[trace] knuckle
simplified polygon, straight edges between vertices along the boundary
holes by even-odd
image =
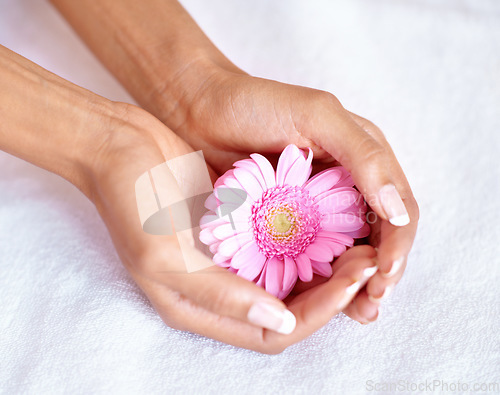
[[[328,110],[337,110],[344,109],[342,105],[336,96],[329,92],[325,91],[316,91],[316,100],[314,100],[314,104]]]
[[[287,347],[286,345],[280,344],[271,344],[263,343],[259,345],[255,347],[254,346],[254,351],[261,352],[259,353],[270,355],[277,355],[283,352]]]
[[[288,346],[292,344],[289,340],[285,341],[278,341],[272,336],[268,336],[271,332],[267,330],[262,331],[262,335],[253,347],[254,350],[261,353],[269,355],[276,355],[282,353]]]
[[[161,245],[149,245],[141,247],[134,255],[134,259],[130,263],[131,267],[140,274],[147,276],[160,272],[168,271],[170,266],[169,263],[171,261],[174,254],[174,246],[168,241],[163,240]]]
[[[164,293],[159,306],[157,305],[157,310],[165,324],[170,328],[182,331],[187,331],[190,329],[186,319],[185,298],[179,293],[173,290],[169,290]]]
[[[141,249],[137,255],[136,259],[133,263],[134,267],[140,274],[147,275],[154,271],[153,266],[154,268],[157,257],[157,255],[153,248],[146,247]]]
[[[175,314],[168,314],[163,316],[162,315],[162,319],[165,324],[169,327],[176,330],[182,331],[186,331],[188,329],[182,324],[181,320],[178,319]]]
[[[198,303],[213,312],[217,312],[218,314],[225,315],[229,312],[226,311],[227,302],[231,297],[226,290],[220,289],[214,289],[209,292],[202,293],[198,297]]]
[[[388,162],[388,153],[384,147],[371,138],[367,138],[360,144],[359,149],[359,154],[362,159],[366,169],[369,171],[374,171],[378,172],[380,169],[384,168]]]
[[[415,200],[414,205],[414,211],[413,216],[415,220],[416,221],[418,222],[420,218],[420,209],[418,204]]]

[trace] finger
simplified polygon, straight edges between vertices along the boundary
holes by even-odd
[[[364,288],[343,311],[343,313],[350,317],[350,318],[363,324],[367,323],[374,319],[378,314],[378,304],[371,302],[367,296]],[[362,245],[351,248],[335,261],[332,268],[334,272],[339,270],[344,265],[348,264],[349,260],[364,257],[372,259],[376,257],[377,253],[375,249],[368,245]],[[379,276],[377,272],[374,276]],[[368,283],[372,280],[371,278]]]
[[[374,303],[380,303],[388,298],[394,287],[400,280],[402,277],[406,267],[406,261],[399,269],[397,273],[393,276],[389,277],[384,277],[380,272],[373,276],[369,281],[366,286],[366,290],[368,295],[369,300]]]
[[[409,186],[402,170],[399,164],[393,169],[397,176],[404,184],[404,188],[410,192],[405,201],[405,205],[408,211],[411,220],[409,225],[401,228],[395,228],[382,221],[381,228],[379,251],[379,266],[384,273],[390,273],[389,276],[393,275],[398,272],[398,268],[410,251],[416,232],[419,214],[418,206],[412,194]],[[349,113],[350,115],[357,124],[393,154],[392,150],[381,130],[376,125],[362,117],[353,113]]]
[[[404,201],[412,196],[405,178],[401,176],[400,167],[392,151],[378,141],[360,127],[334,97],[325,95],[320,107],[316,105],[316,112],[320,111],[323,116],[312,118],[309,124],[311,138],[336,159],[350,172],[356,185],[360,189],[371,208],[382,218],[388,220],[395,226],[405,226],[411,221]]]
[[[211,312],[221,316],[225,316],[233,318],[281,333],[288,333],[294,330],[295,324],[295,316],[288,310],[283,302],[252,282],[242,278],[227,270],[213,265],[210,259],[199,251],[193,248],[189,250],[189,260],[196,260],[198,264],[210,266],[204,269],[191,272],[181,269],[186,264],[183,260],[186,255],[186,251],[182,252],[177,248],[170,247],[161,254],[157,254],[149,259],[168,262],[164,270],[156,270],[149,274],[151,278],[186,297],[194,303]],[[161,268],[162,262],[152,262],[149,267]],[[176,266],[176,270],[171,269]]]
[[[391,147],[382,131],[374,124],[370,121],[354,113],[347,111],[353,120],[365,131],[372,137],[382,145],[392,152],[392,147]]]
[[[353,319],[357,321],[362,324],[367,324],[374,321],[378,318],[379,310],[379,303],[373,302],[370,299],[365,286],[360,292],[352,302],[344,309],[344,313]]]
[[[135,280],[144,291],[153,305],[167,325],[177,329],[197,333],[233,345],[261,352],[273,354],[280,352],[290,345],[299,341],[308,336],[326,323],[339,312],[343,305],[350,302],[355,294],[355,289],[359,289],[373,274],[374,262],[369,259],[360,259],[351,261],[351,265],[345,267],[330,280],[316,289],[308,291],[293,302],[290,308],[297,316],[297,328],[289,335],[280,334],[231,317],[219,315],[203,308],[189,299],[161,284],[142,276],[134,275]]]
[[[340,267],[349,262],[350,259],[365,257],[369,258],[373,258],[376,256],[376,252],[374,248],[368,245],[359,245],[351,248],[345,252],[339,257],[335,259],[332,265],[332,272],[335,272],[340,269]],[[292,292],[292,295],[296,295],[304,292],[320,284],[327,282],[329,279],[321,276],[315,275],[311,282],[306,282],[298,281]]]
[[[389,278],[384,277],[379,271],[369,280],[364,288],[356,297],[353,301],[344,311],[345,314],[359,322],[365,324],[375,321],[378,317],[379,313],[379,307],[382,302],[387,299],[392,291],[403,275],[406,265],[403,265],[395,275]]]
[[[353,259],[365,257],[368,258],[372,258],[376,257],[377,253],[375,249],[369,245],[361,245],[350,248],[339,257],[335,260],[332,266],[332,270],[334,273],[340,269],[343,266]]]
[[[396,274],[405,261],[410,251],[414,241],[417,229],[418,213],[418,207],[413,198],[407,201],[408,210],[410,214],[415,220],[406,226],[398,228],[393,226],[386,221],[382,221],[380,231],[380,242],[377,253],[379,266],[380,270],[386,277],[390,277]]]
[[[376,267],[372,259],[364,258],[359,258],[348,261],[350,263],[341,267],[327,282],[305,292],[297,296],[289,305],[289,309],[294,313],[297,318],[297,326],[294,332],[287,336],[282,335],[268,331],[264,331],[265,341],[278,345],[278,347],[285,347],[298,341],[308,336],[329,322],[330,319],[344,309],[346,305],[350,303],[356,294],[376,271]]]
[[[252,325],[241,320],[227,316],[222,316],[205,309],[180,293],[171,289],[163,284],[156,282],[146,277],[134,275],[134,278],[146,295],[162,319],[169,327],[202,335],[234,346],[257,350],[263,352],[261,343],[262,339],[263,327]]]

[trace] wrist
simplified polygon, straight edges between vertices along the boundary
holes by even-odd
[[[67,179],[85,192],[85,169],[94,135],[99,133],[99,123],[104,114],[109,113],[112,106],[110,102],[53,74],[4,47],[0,46],[0,113],[2,124],[0,128],[0,149],[40,167],[59,175]]]
[[[192,109],[197,101],[202,100],[207,89],[223,76],[229,72],[233,73],[235,72],[244,73],[240,70],[235,71],[236,67],[224,62],[215,60],[211,56],[205,55],[197,55],[191,54],[191,58],[185,61],[187,65],[181,72],[173,73],[167,70],[158,74],[158,81],[154,86],[153,91],[147,102],[141,103],[144,107],[173,130],[176,130],[190,118]]]
[[[51,0],[106,66],[116,77],[142,107],[174,129],[185,120],[191,106],[201,88],[208,83],[214,75],[223,70],[239,73],[242,72],[224,56],[208,38],[184,9],[176,0],[141,2],[130,0],[115,1],[111,0],[96,1],[92,0]]]

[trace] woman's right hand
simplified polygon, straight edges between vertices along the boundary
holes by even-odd
[[[266,353],[279,353],[288,346],[303,339],[324,325],[347,305],[355,295],[352,291],[361,288],[352,284],[358,281],[362,286],[373,273],[373,269],[364,272],[375,265],[373,248],[366,246],[354,247],[337,260],[337,264],[343,264],[330,280],[297,296],[286,305],[256,285],[212,264],[208,257],[193,247],[189,252],[200,264],[210,266],[206,269],[187,273],[179,243],[179,234],[160,236],[148,234],[143,229],[139,218],[135,192],[135,183],[139,176],[150,169],[173,158],[189,153],[193,150],[162,123],[148,113],[134,106],[123,104],[115,104],[118,109],[115,124],[106,131],[89,158],[90,170],[88,195],[95,204],[108,229],[122,261],[134,279],[147,296],[163,320],[171,327],[196,333],[238,346]],[[180,194],[176,182],[170,186],[172,194]]]

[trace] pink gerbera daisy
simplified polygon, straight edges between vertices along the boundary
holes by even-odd
[[[314,273],[326,277],[332,276],[331,261],[353,245],[354,239],[367,236],[370,230],[365,218],[367,207],[365,201],[356,189],[349,173],[341,165],[323,171],[309,179],[312,169],[312,152],[309,148],[307,155],[293,144],[284,149],[279,159],[276,172],[268,160],[260,154],[252,154],[250,159],[241,160],[234,163],[235,168],[228,171],[215,182],[214,193],[205,201],[205,206],[209,211],[201,220],[200,240],[207,245],[212,253],[214,262],[263,287],[274,296],[283,299],[291,292],[298,278],[305,282],[311,281]]]

